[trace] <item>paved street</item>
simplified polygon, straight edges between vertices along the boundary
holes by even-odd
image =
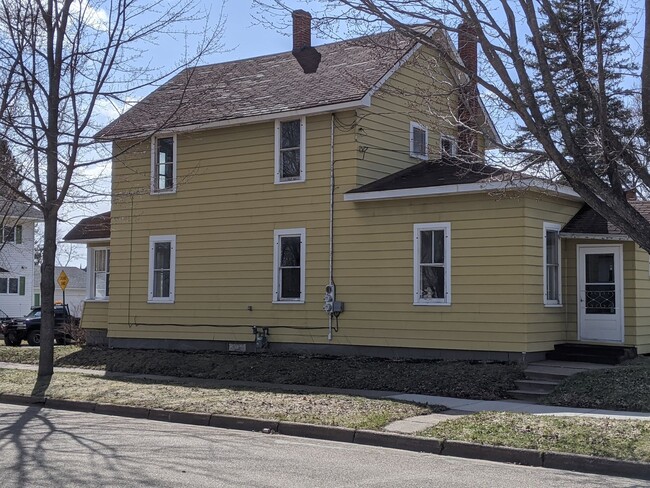
[[[468,460],[347,444],[189,426],[159,422],[0,404],[0,487],[7,487],[217,487],[234,486],[257,487],[394,487],[398,486],[427,487],[517,487],[597,487],[610,488],[647,486],[647,482]]]

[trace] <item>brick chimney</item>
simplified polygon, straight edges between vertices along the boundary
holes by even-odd
[[[625,191],[625,196],[627,201],[635,201],[637,200],[637,196],[636,189],[634,188],[632,188]]]
[[[296,10],[292,12],[293,26],[293,46],[292,53],[306,74],[313,73],[317,71],[321,59],[321,55],[316,49],[311,46],[311,23],[312,17],[310,13],[303,10]]]
[[[480,111],[479,96],[476,79],[470,75],[468,83],[459,88],[458,123],[458,155],[467,159],[477,158],[478,154],[478,143],[476,130],[478,129],[478,118]],[[478,46],[477,37],[474,28],[463,21],[458,27],[458,52],[463,63],[470,73],[477,74],[478,70]]]
[[[312,17],[310,13],[303,10],[296,10],[292,12],[293,26],[293,52],[295,53],[300,51],[305,48],[311,47],[311,23]]]

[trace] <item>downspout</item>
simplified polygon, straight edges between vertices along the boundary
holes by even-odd
[[[334,129],[335,115],[333,112],[331,115],[330,152],[330,196],[329,219],[329,284],[334,284],[333,275],[333,239],[334,207],[334,196],[335,186],[334,163]],[[328,312],[328,341],[332,342],[332,314]]]

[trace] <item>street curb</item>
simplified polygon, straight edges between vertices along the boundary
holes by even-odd
[[[97,403],[95,407],[95,413],[107,415],[112,415],[135,418],[149,418],[149,414],[150,410],[147,408],[121,405]],[[46,405],[47,407],[49,403],[49,399]]]
[[[278,427],[278,433],[282,435],[310,438],[350,443],[354,442],[355,434],[356,430],[347,428],[339,427],[318,425],[281,421]]]
[[[225,415],[213,414],[210,418],[208,425],[219,428],[269,433],[278,431],[279,422],[277,421],[268,420],[245,417],[241,417]]]
[[[536,467],[544,467],[544,453],[534,450],[477,444],[459,441],[445,441],[442,447],[442,455],[457,457],[488,460],[489,461],[511,463]]]
[[[563,470],[585,472],[597,474],[619,476],[638,479],[650,480],[650,464],[630,461],[616,460],[605,458],[582,455],[562,453],[549,452],[544,454],[544,467]]]
[[[627,461],[591,456],[476,444],[457,441],[447,441],[424,437],[416,437],[390,433],[308,424],[204,413],[189,413],[139,407],[7,394],[1,393],[0,403],[5,403],[101,414],[222,428],[237,430],[280,434],[289,436],[327,440],[371,446],[404,450],[449,456],[587,473],[650,480],[650,463]]]
[[[354,439],[354,443],[373,446],[397,449],[434,454],[440,454],[442,450],[442,443],[438,439],[422,437],[414,437],[397,434],[363,430],[357,430]]]

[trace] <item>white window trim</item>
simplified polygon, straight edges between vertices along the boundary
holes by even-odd
[[[409,152],[411,157],[419,159],[428,159],[429,132],[427,127],[423,125],[413,121],[410,122],[409,137]],[[425,132],[425,154],[416,154],[414,151],[414,144],[413,129],[417,128]]]
[[[561,250],[561,242],[559,238],[559,233],[561,230],[561,224],[545,222],[543,224],[542,246],[543,252],[543,260],[542,264],[543,268],[543,302],[545,307],[562,307],[562,273]],[[549,230],[558,232],[558,300],[548,300],[547,295],[548,274],[547,271],[547,249],[546,245],[547,233]]]
[[[148,303],[174,303],[175,299],[175,279],[176,257],[176,235],[160,235],[158,236],[150,236],[149,241],[149,254],[148,277]],[[154,268],[154,244],[161,242],[171,242],[170,257],[170,293],[169,297],[154,297],[153,294]]]
[[[456,138],[447,134],[440,133],[440,152],[441,158],[444,154],[442,147],[442,144],[443,140],[447,140],[451,142],[452,142],[452,154],[450,154],[450,157],[454,157],[457,156],[458,147],[457,140]]]
[[[272,303],[277,304],[305,304],[306,262],[306,228],[295,228],[293,229],[278,229],[274,230],[274,234],[273,285],[273,298]],[[285,236],[300,236],[301,242],[300,253],[301,251],[301,272],[300,295],[300,299],[280,299],[279,295],[280,291],[280,285],[279,281],[280,277],[279,269],[280,257],[280,237]]]
[[[20,230],[22,236],[23,229],[21,224],[4,224],[1,229],[0,243],[1,245],[3,241],[6,244],[17,244],[17,234]],[[14,231],[12,233],[13,236],[11,240],[7,239],[5,241],[5,229],[7,228]],[[24,242],[24,235],[22,239]]]
[[[151,137],[151,167],[150,190],[150,194],[153,195],[167,194],[176,193],[177,187],[177,169],[178,165],[177,150],[177,134],[158,134]],[[157,161],[156,152],[158,139],[168,138],[173,137],[173,185],[171,189],[156,189],[156,165]]]
[[[108,302],[111,296],[97,298],[95,295],[94,285],[95,277],[95,251],[105,250],[110,252],[110,247],[87,247],[87,262],[86,285],[86,301]],[[109,276],[110,281],[110,272],[108,272]],[[110,265],[110,260],[108,264]]]
[[[275,171],[274,180],[275,184],[283,184],[300,183],[306,181],[306,116],[283,119],[276,119],[275,122]],[[293,120],[300,120],[300,177],[296,179],[286,180],[280,180],[280,147],[281,143],[280,139],[281,129],[281,122],[286,122]]]
[[[451,305],[451,225],[448,221],[441,223],[436,223],[414,224],[413,235],[413,266],[414,270],[413,274],[414,278],[413,286],[414,300],[413,305],[424,306],[447,306]],[[444,265],[445,277],[445,298],[441,299],[425,299],[420,296],[420,280],[421,276],[420,257],[420,232],[429,230],[444,230],[445,260]]]

